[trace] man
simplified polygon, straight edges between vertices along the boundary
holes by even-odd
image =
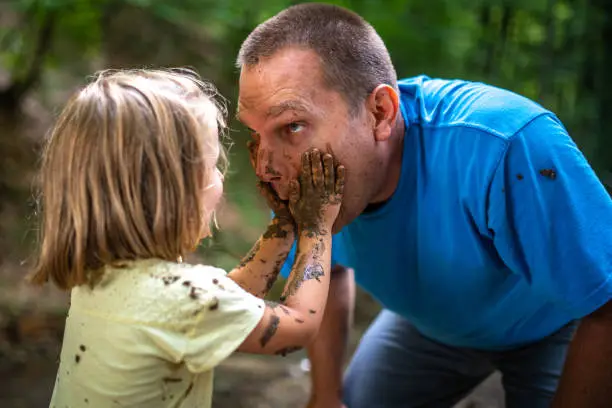
[[[332,152],[347,169],[345,199],[334,229],[332,286],[321,330],[308,352],[311,360],[313,388],[309,408],[430,407],[451,407],[495,369],[502,371],[507,407],[550,407],[577,407],[612,407],[612,203],[606,191],[555,115],[533,102],[508,91],[475,82],[437,80],[422,76],[398,81],[385,45],[371,26],[353,12],[329,5],[303,4],[289,8],[257,27],[243,43],[237,61],[241,70],[238,117],[250,129],[258,149],[255,164],[257,176],[272,187],[281,199],[287,199],[289,181],[297,176],[300,153],[311,147]],[[342,359],[354,297],[354,279],[385,307],[362,339],[342,384]]]

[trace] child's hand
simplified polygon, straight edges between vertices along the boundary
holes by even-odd
[[[339,213],[345,182],[345,167],[339,164],[334,170],[334,160],[330,154],[321,155],[320,150],[314,149],[303,153],[302,158],[302,167],[300,173],[300,182],[293,180],[290,184],[290,193],[289,206],[298,228],[319,234],[330,231]]]
[[[280,199],[269,183],[258,180],[257,185],[259,192],[265,199],[268,206],[275,214],[275,218],[280,219],[294,225],[293,218],[289,210],[288,201],[284,201]],[[248,141],[247,146],[249,153],[250,162],[253,168],[256,169],[256,162],[259,144],[254,141]]]

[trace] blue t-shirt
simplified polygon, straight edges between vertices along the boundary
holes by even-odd
[[[450,345],[487,349],[500,349],[519,346],[545,337],[572,320],[585,316],[612,299],[612,200],[556,116],[539,105],[514,93],[484,84],[455,80],[441,80],[421,76],[400,81],[401,111],[406,124],[403,146],[402,171],[397,189],[387,203],[375,211],[362,214],[333,237],[332,262],[354,268],[357,283],[376,298],[384,307],[406,317],[424,335]],[[288,276],[292,262],[291,256],[283,268],[283,275]]]

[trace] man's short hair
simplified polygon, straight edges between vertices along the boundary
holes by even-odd
[[[397,76],[387,49],[383,41],[372,26],[356,13],[334,5],[315,3],[307,3],[289,7],[256,27],[241,45],[237,60],[238,68],[254,66],[264,57],[269,57],[285,47],[298,47],[312,49],[320,56],[324,80],[329,87],[338,91],[346,100],[352,113],[356,113],[364,100],[379,84],[387,84],[397,90]]]

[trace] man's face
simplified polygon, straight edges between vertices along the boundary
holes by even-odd
[[[375,144],[371,122],[365,113],[351,116],[346,102],[338,92],[327,87],[323,81],[319,58],[313,51],[293,48],[286,48],[250,67],[243,67],[240,78],[239,91],[238,119],[251,129],[253,139],[260,145],[255,164],[256,175],[263,181],[270,183],[281,199],[287,200],[289,181],[297,178],[300,166],[300,158],[302,153],[312,147],[332,153],[337,161],[347,168],[347,179],[342,207],[334,228],[334,233],[361,213],[372,197],[375,187],[376,175],[380,174],[373,151]]]

